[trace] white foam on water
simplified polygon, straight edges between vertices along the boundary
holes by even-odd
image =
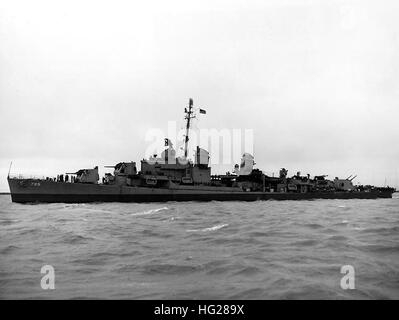
[[[102,209],[88,208],[83,209],[85,210],[95,212],[100,212],[109,213],[113,214],[115,212],[111,211]]]
[[[79,207],[83,207],[87,205],[84,203],[69,203],[71,204],[67,204],[63,205],[63,208],[70,208]]]
[[[216,225],[211,227],[200,229],[190,229],[186,231],[188,232],[204,232],[215,231],[227,226],[229,225],[227,224],[218,224],[220,225]]]
[[[167,207],[163,207],[161,208],[153,209],[141,212],[131,214],[131,216],[138,216],[154,214],[164,210],[168,210],[168,208]]]
[[[343,220],[342,223],[344,224],[346,224],[350,221],[346,220]]]

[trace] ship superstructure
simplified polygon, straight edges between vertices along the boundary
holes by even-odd
[[[355,186],[352,182],[355,177],[350,176],[345,179],[336,178],[332,180],[327,179],[327,175],[321,175],[311,178],[309,174],[304,176],[299,172],[289,178],[288,169],[282,168],[279,172],[279,177],[271,177],[254,167],[254,157],[247,153],[243,154],[240,165],[235,165],[234,172],[221,175],[212,175],[211,170],[208,151],[197,146],[195,151],[194,160],[188,159],[188,146],[191,121],[195,116],[192,98],[187,106],[184,110],[186,123],[184,141],[184,156],[178,157],[171,141],[165,137],[165,147],[160,157],[154,156],[140,161],[140,172],[137,168],[136,162],[121,162],[113,166],[105,166],[114,169],[113,173],[108,173],[100,180],[97,166],[93,169],[82,169],[71,173],[61,174],[55,178],[35,179],[29,179],[17,177],[8,177],[12,201],[24,203],[29,202],[92,202],[113,201],[136,202],[171,201],[232,201],[237,200],[244,201],[265,200],[269,199],[282,200],[315,199],[319,198],[330,199],[347,199],[352,198],[369,199],[392,197],[393,187]],[[199,109],[199,113],[206,113],[204,109]]]

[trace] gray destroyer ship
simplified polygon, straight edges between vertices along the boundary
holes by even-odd
[[[352,182],[355,177],[350,176],[345,179],[328,180],[326,175],[315,176],[311,179],[310,175],[302,176],[299,172],[289,178],[286,168],[281,169],[278,177],[270,177],[258,169],[254,169],[254,157],[246,152],[242,158],[240,165],[236,165],[233,173],[227,173],[223,175],[212,175],[209,163],[209,152],[197,146],[195,153],[194,161],[188,159],[188,145],[191,120],[196,116],[193,105],[193,100],[189,99],[188,107],[184,109],[186,122],[184,142],[184,157],[177,157],[169,139],[165,139],[165,148],[160,157],[156,156],[141,160],[140,172],[137,168],[136,162],[121,162],[113,166],[113,174],[107,173],[100,181],[97,167],[90,169],[81,169],[76,172],[61,174],[54,178],[24,178],[19,176],[13,177],[9,174],[7,178],[9,184],[12,201],[21,203],[48,202],[80,203],[87,202],[154,202],[177,201],[250,201],[274,199],[280,200],[323,199],[364,199],[391,198],[395,189],[387,187],[363,186],[355,186]],[[199,113],[206,113],[201,108]]]

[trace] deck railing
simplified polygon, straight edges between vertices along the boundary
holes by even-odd
[[[28,174],[10,174],[8,177],[11,179],[27,179],[42,180],[46,180],[46,178],[45,176],[41,176]]]

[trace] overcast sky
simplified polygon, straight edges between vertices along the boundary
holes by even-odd
[[[399,163],[399,18],[399,5],[397,1],[284,1],[202,1],[12,1],[0,1],[0,191],[9,191],[6,180],[9,164],[13,161],[12,173],[52,175],[81,168],[108,165],[123,161],[142,160],[147,144],[144,137],[150,128],[167,129],[167,122],[175,120],[183,127],[183,109],[191,96],[195,103],[208,111],[195,126],[205,128],[254,129],[254,155],[257,166],[267,172],[276,172],[285,166],[291,175],[297,172],[345,177],[357,173],[355,182],[398,185]],[[213,171],[222,173],[233,168],[216,166]]]

